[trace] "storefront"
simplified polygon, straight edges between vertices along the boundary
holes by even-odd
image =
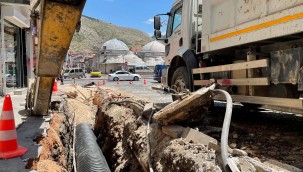
[[[1,64],[0,77],[1,75],[0,90],[0,94],[2,95],[11,91],[16,88],[22,88],[27,86],[28,72],[28,62],[29,56],[27,52],[27,46],[29,46],[26,42],[27,37],[29,30],[30,25],[29,18],[29,5],[9,4],[5,4],[1,3]]]

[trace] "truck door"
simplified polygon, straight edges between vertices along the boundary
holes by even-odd
[[[166,52],[168,52],[166,60],[166,64],[170,64],[172,58],[176,56],[176,54],[178,51],[183,45],[181,24],[182,22],[182,4],[180,4],[174,7],[171,12],[172,16],[170,18],[168,26],[167,31],[168,44],[166,46],[166,50],[169,50]]]

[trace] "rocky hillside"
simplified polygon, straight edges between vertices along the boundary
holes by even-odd
[[[80,32],[76,33],[73,38],[70,46],[72,51],[87,52],[97,52],[103,43],[111,39],[116,38],[122,41],[127,44],[129,48],[136,47],[141,47],[153,40],[150,36],[143,32],[135,29],[120,27],[100,20],[85,16],[82,16],[81,21],[81,27]]]

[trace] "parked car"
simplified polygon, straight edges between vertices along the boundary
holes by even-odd
[[[101,71],[97,69],[93,69],[90,73],[90,77],[101,77]]]
[[[163,64],[159,64],[155,66],[154,70],[153,79],[159,82],[161,82],[162,73],[163,69],[166,69],[167,67],[167,65]]]
[[[135,74],[125,71],[117,71],[113,73],[108,75],[108,79],[111,80],[115,81],[120,80],[129,80],[138,81],[142,78],[141,77],[139,74]]]
[[[69,68],[64,70],[64,74],[63,75],[64,79],[69,78],[77,78],[81,79],[81,78],[85,77],[85,74],[82,68]]]

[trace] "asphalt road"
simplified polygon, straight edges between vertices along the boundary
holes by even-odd
[[[97,85],[99,81],[102,89],[102,85],[117,90],[131,94],[148,101],[156,103],[165,103],[172,102],[171,95],[167,94],[162,91],[160,91],[152,89],[153,86],[161,87],[161,84],[154,80],[150,77],[146,77],[146,84],[144,84],[144,78],[142,75],[142,79],[138,81],[119,81],[119,83],[116,81],[112,81],[108,80],[106,75],[101,76],[103,77],[95,78],[90,78],[88,75],[86,78],[78,79],[72,80],[74,79],[66,79],[64,80],[64,84],[71,84],[75,82],[77,84],[82,85],[82,86],[87,84],[93,82]],[[105,85],[103,84],[105,81]]]

